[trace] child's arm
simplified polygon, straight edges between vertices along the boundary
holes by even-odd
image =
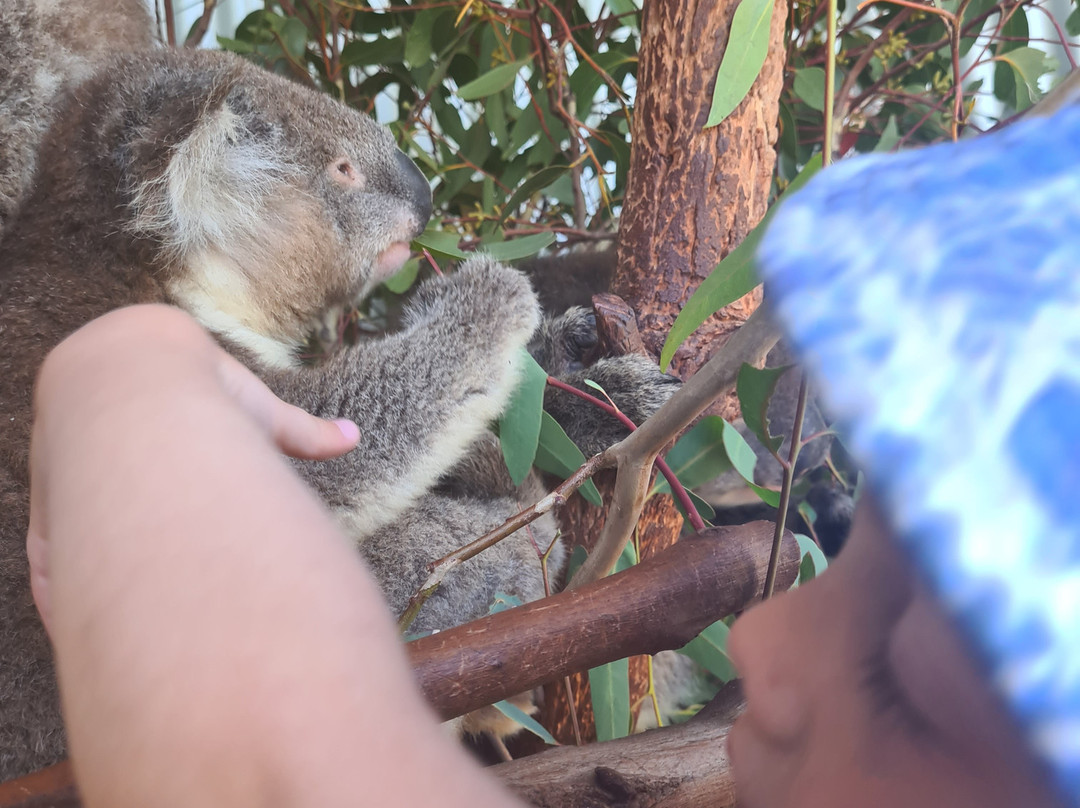
[[[82,795],[89,806],[122,806],[383,805],[507,806],[510,801],[443,738],[414,687],[393,626],[363,565],[321,506],[283,463],[278,449],[306,457],[331,457],[355,444],[355,427],[321,421],[283,404],[181,313],[158,305],[117,311],[83,328],[49,355],[38,380],[32,454],[32,515],[29,542],[35,589],[54,641],[71,751]]]

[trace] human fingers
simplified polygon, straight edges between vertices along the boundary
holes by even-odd
[[[329,459],[343,454],[354,448],[360,436],[358,425],[347,419],[326,419],[315,416],[278,398],[270,389],[249,370],[232,357],[222,354],[220,367],[223,381],[227,390],[234,398],[267,432],[282,452],[295,458],[314,460]]]

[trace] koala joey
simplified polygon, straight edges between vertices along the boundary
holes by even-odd
[[[357,449],[333,461],[297,463],[297,471],[319,494],[368,559],[393,611],[401,612],[430,561],[472,539],[544,493],[536,477],[515,488],[506,473],[489,425],[503,409],[516,381],[516,362],[542,322],[538,303],[526,277],[481,255],[467,261],[456,273],[424,283],[406,306],[400,331],[362,341],[309,367],[297,355],[328,310],[359,299],[400,267],[431,213],[431,191],[421,172],[397,149],[388,130],[334,101],[222,52],[157,50],[118,56],[57,97],[36,157],[36,170],[0,236],[0,556],[0,780],[55,762],[64,751],[49,645],[31,604],[24,544],[28,513],[28,454],[32,380],[47,351],[77,327],[111,309],[140,302],[167,302],[186,310],[285,399],[319,415],[351,418],[361,426]],[[498,590],[529,600],[544,594],[536,547],[547,548],[557,534],[550,516],[458,569],[421,611],[415,630],[445,628],[485,614]],[[670,393],[672,384],[654,368],[631,358],[621,379],[599,379],[613,396],[650,401],[637,416]],[[554,398],[551,406],[565,413],[567,430],[584,443],[621,438],[621,426],[597,423]],[[569,312],[538,339],[572,371],[575,351],[552,347],[561,334],[581,331],[582,312]]]

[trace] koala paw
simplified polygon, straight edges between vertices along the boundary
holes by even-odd
[[[492,346],[502,344],[525,345],[539,324],[540,316],[539,304],[530,283],[522,273],[481,254],[468,259],[454,273],[427,281],[418,288],[404,316],[406,327],[436,322],[471,334],[477,342]]]
[[[585,308],[575,306],[556,317],[545,318],[529,343],[529,351],[537,361],[549,374],[559,377],[582,370],[590,363],[598,343],[596,318],[593,312]]]
[[[676,377],[662,372],[657,364],[648,358],[636,355],[627,355],[599,361],[577,375],[590,379],[600,385],[621,411],[638,425],[663,405],[681,386],[681,381]]]
[[[681,387],[681,382],[675,377],[662,373],[657,365],[647,358],[635,354],[601,360],[587,368],[564,376],[562,380],[588,392],[585,382],[587,378],[598,384],[614,402],[617,407],[635,423],[640,424],[664,404]],[[545,396],[545,406],[587,456],[602,451],[625,437],[628,431],[619,421],[589,403],[560,390],[549,390]]]

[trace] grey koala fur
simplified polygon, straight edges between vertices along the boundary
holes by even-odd
[[[38,144],[52,119],[54,101],[63,87],[87,78],[99,64],[109,57],[119,42],[132,51],[156,45],[155,29],[144,0],[116,0],[110,3],[65,4],[54,0],[0,0],[0,52],[4,69],[0,73],[0,176],[0,235],[32,177]]]
[[[518,489],[509,482],[488,426],[504,407],[516,379],[516,359],[541,322],[536,297],[524,276],[480,255],[452,274],[423,284],[405,309],[402,331],[362,342],[310,368],[296,354],[329,309],[361,298],[398,266],[402,249],[423,228],[431,212],[430,190],[422,174],[396,147],[387,129],[334,101],[223,53],[160,50],[120,56],[56,98],[52,123],[39,148],[36,173],[0,238],[0,536],[0,781],[55,762],[65,751],[50,650],[30,597],[24,542],[28,515],[28,456],[33,376],[48,350],[79,326],[111,309],[135,303],[164,302],[184,308],[284,398],[319,415],[353,418],[361,427],[361,442],[350,455],[323,463],[296,463],[299,474],[317,490],[368,559],[394,611],[400,613],[427,563],[480,534],[543,493],[534,477]],[[529,600],[543,593],[540,565],[528,533],[522,532],[460,568],[422,610],[414,629],[445,628],[485,614],[497,590]],[[609,393],[633,397],[659,373],[630,362],[626,378],[610,381]],[[531,526],[537,546],[548,547],[556,533],[547,517]],[[540,340],[556,340],[565,330],[556,324]],[[565,424],[573,437],[579,426],[572,415]],[[561,566],[561,551],[555,550],[551,569]],[[621,437],[621,427],[605,427],[607,434]]]

